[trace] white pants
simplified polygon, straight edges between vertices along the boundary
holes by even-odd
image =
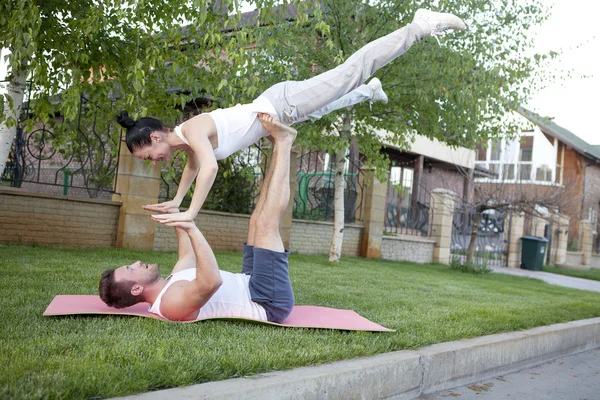
[[[354,53],[343,63],[333,69],[303,81],[288,81],[279,83],[266,90],[262,95],[268,98],[275,108],[280,121],[287,125],[305,121],[316,114],[320,116],[337,109],[355,104],[360,101],[362,95],[358,91],[356,96],[351,94],[354,90],[359,89],[364,82],[378,70],[408,50],[412,45],[425,36],[423,30],[414,22],[383,37],[369,43]],[[349,93],[350,97],[345,98]]]
[[[362,85],[324,107],[307,115],[309,119],[319,119],[325,115],[342,108],[349,107],[364,101],[372,100],[375,91],[369,86],[363,83]]]

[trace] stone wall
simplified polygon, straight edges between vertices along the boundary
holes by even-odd
[[[0,243],[31,243],[50,244],[71,247],[114,247],[116,243],[120,203],[107,200],[98,200],[29,193],[15,189],[1,189],[0,190]]]
[[[591,258],[590,268],[596,268],[600,269],[600,254],[593,254]]]
[[[582,264],[583,253],[579,252],[567,252],[566,261],[565,265],[577,266]]]
[[[328,254],[329,252],[333,230],[333,223],[328,222],[310,221],[294,219],[292,224],[291,239],[291,251],[303,254]],[[361,247],[361,237],[363,229],[363,225],[350,225],[346,224],[344,230],[344,236],[342,250],[342,256],[359,256]]]
[[[411,261],[419,263],[431,263],[433,260],[433,253],[435,245],[435,241],[428,238],[424,238],[416,236],[400,235],[396,236],[384,236],[382,246],[382,259],[391,260],[400,260]]]
[[[195,220],[197,225],[214,251],[241,251],[242,245],[247,239],[248,227],[250,215],[201,210]],[[177,236],[174,228],[157,223],[153,249],[156,251],[177,251]]]

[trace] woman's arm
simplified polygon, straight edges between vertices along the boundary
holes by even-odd
[[[190,151],[191,152],[186,152],[187,156],[187,162],[185,166],[179,183],[177,193],[173,199],[179,206],[184,198],[192,183],[197,176],[200,168],[200,163],[196,154]]]
[[[209,138],[212,135],[216,136],[216,128],[212,119],[208,116],[204,114],[203,118],[196,117],[186,123],[184,134],[188,142],[194,156],[188,159],[188,163],[192,161],[192,167],[186,166],[177,192],[176,199],[182,199],[190,185],[192,180],[195,176],[194,172],[197,171],[196,181],[196,185],[190,206],[188,210],[182,213],[176,214],[167,214],[157,215],[152,218],[162,223],[178,221],[192,221],[200,210],[216,177],[218,168],[217,162],[214,153],[213,146]]]

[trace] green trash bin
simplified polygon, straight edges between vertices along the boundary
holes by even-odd
[[[522,243],[521,268],[529,270],[542,270],[546,248],[548,244],[548,239],[542,237],[528,236],[521,237]]]

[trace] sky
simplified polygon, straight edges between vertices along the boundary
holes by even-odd
[[[572,78],[557,82],[536,94],[525,107],[543,116],[553,118],[554,122],[592,144],[600,144],[600,114],[598,108],[600,104],[597,97],[600,92],[600,33],[597,28],[600,14],[600,0],[544,0],[553,5],[552,14],[544,25],[534,30],[537,51],[562,50],[562,55],[553,64],[554,68],[571,71]],[[4,79],[6,72],[3,57],[0,61],[0,81]],[[244,11],[254,8],[245,4]],[[7,53],[2,50],[2,56]]]
[[[600,91],[600,32],[597,27],[600,14],[600,0],[546,0],[554,4],[552,14],[545,24],[536,30],[536,51],[562,50],[562,54],[554,64],[556,69],[571,70],[572,78],[554,84],[535,95],[526,107],[543,116],[554,118],[555,123],[580,137],[591,144],[600,144],[600,119],[598,95]],[[580,76],[591,76],[585,79]]]

